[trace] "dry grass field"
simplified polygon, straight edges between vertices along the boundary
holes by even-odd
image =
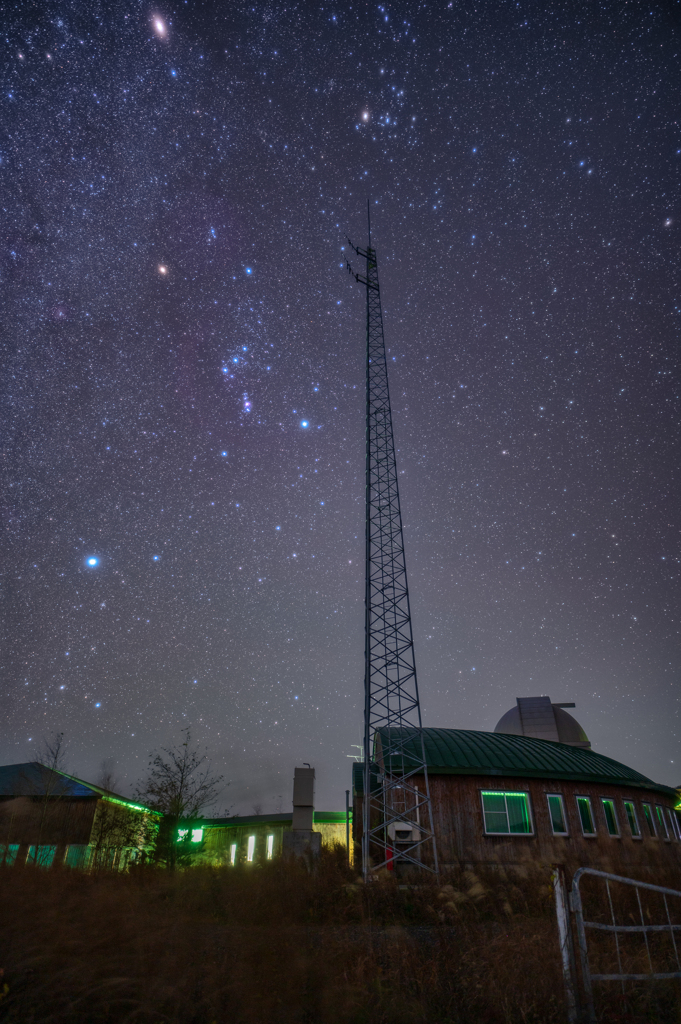
[[[0,934],[0,1020],[19,1024],[126,1024],[417,1024],[551,1024],[567,1020],[549,873],[540,867],[513,881],[498,870],[487,877],[461,872],[437,883],[401,888],[390,878],[364,887],[344,865],[341,851],[325,854],[312,875],[304,867],[276,862],[250,870],[196,868],[171,873],[147,867],[127,874],[0,868],[1,929]],[[613,984],[598,997],[599,1019],[608,1022],[681,1022],[679,990],[668,983],[666,988],[637,987],[624,999]]]

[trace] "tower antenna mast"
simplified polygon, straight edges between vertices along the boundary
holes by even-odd
[[[366,290],[366,476],[364,750],[362,868],[365,879],[381,868],[393,869],[401,864],[439,872],[416,672],[397,474],[376,252],[371,241],[370,206],[367,202],[368,242],[365,250],[348,242],[355,255],[366,262],[365,274],[355,273],[348,261],[348,271]]]

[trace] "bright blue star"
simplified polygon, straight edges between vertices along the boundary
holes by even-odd
[[[96,557],[92,556],[87,559],[87,565],[91,567],[95,567],[99,564],[99,559]]]
[[[251,275],[252,273],[252,268],[248,267],[246,267],[245,270],[247,275]]]
[[[302,420],[300,424],[300,425],[302,428],[306,428],[310,425],[309,424],[307,420]]]
[[[228,453],[226,452],[228,451],[222,451],[221,454],[222,457],[226,457]]]
[[[158,555],[154,555],[153,558],[154,561],[158,561],[160,558],[160,556]]]

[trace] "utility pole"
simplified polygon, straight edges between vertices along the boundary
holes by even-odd
[[[389,391],[376,252],[371,243],[370,207],[367,203],[368,243],[365,251],[348,240],[351,250],[366,263],[365,274],[355,273],[348,261],[348,271],[366,290],[366,500],[365,581],[365,679],[362,871],[366,881],[379,868],[398,869],[402,864],[439,873],[415,663]]]

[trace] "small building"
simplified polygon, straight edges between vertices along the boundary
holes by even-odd
[[[104,867],[121,869],[142,858],[152,847],[162,815],[130,800],[57,770],[46,767],[38,762],[28,762],[0,767],[0,864],[10,865],[33,864],[44,867],[60,864],[78,868]]]
[[[182,823],[178,828],[177,840],[181,845],[189,863],[219,866],[231,866],[262,863],[283,856],[316,857],[323,847],[341,846],[347,849],[350,832],[351,812],[324,812],[314,810],[315,788],[315,769],[308,764],[294,769],[292,811],[287,813],[262,814],[204,819]]]
[[[193,862],[221,866],[260,863],[279,857],[282,853],[285,833],[293,831],[293,812],[216,818],[206,818],[178,829],[178,838],[182,841],[197,844]],[[321,834],[321,847],[331,848],[335,845],[346,847],[346,813],[314,810],[312,831]]]
[[[423,734],[439,861],[443,869],[481,865],[520,866],[533,863],[564,864],[568,870],[579,864],[637,877],[681,870],[681,835],[676,790],[654,782],[633,769],[592,750],[579,733],[574,744],[515,733],[424,728]],[[361,849],[363,793],[363,764],[356,763],[353,774],[354,839],[356,851]],[[380,786],[385,766],[382,762],[382,732],[377,732],[371,786]],[[415,763],[419,762],[419,731],[410,729],[406,750],[413,744]]]

